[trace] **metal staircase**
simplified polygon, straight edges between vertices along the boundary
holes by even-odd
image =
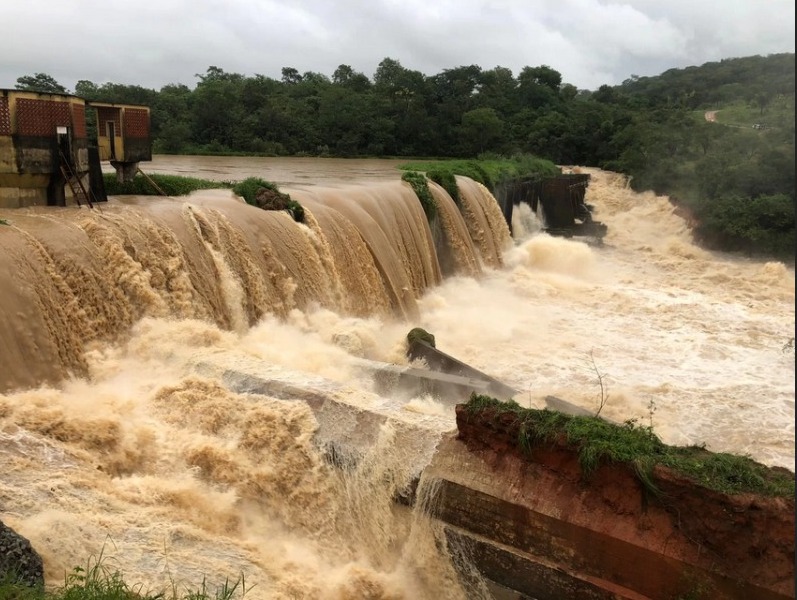
[[[75,173],[63,152],[59,150],[60,164],[60,170],[63,176],[70,188],[78,206],[82,206],[81,200],[87,204],[90,208],[94,208],[91,198],[91,192],[85,188],[79,176]]]

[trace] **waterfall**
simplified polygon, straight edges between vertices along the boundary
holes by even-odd
[[[410,185],[402,181],[294,192],[294,198],[306,208],[306,223],[295,223],[286,212],[266,212],[228,196],[212,193],[165,199],[130,197],[95,211],[63,210],[41,207],[13,214],[12,225],[0,231],[0,270],[11,283],[0,295],[0,309],[9,317],[0,327],[0,343],[7,366],[0,378],[0,389],[7,390],[57,382],[66,377],[86,375],[85,353],[93,342],[122,342],[132,324],[145,317],[209,320],[224,329],[242,333],[268,314],[283,318],[292,310],[317,306],[353,316],[393,316],[410,322],[418,316],[417,298],[442,281],[441,259],[448,274],[479,275],[482,263],[498,267],[508,230],[495,201],[481,185],[462,177],[462,213],[441,186],[429,185],[438,206],[436,241],[425,214]]]

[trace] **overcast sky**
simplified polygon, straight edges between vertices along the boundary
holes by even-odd
[[[46,72],[72,91],[77,80],[134,84],[157,89],[168,83],[182,83],[194,88],[197,75],[213,65],[231,72],[280,78],[282,66],[331,75],[339,64],[346,64],[372,78],[379,61],[389,56],[404,66],[431,76],[452,67],[475,64],[487,70],[497,66],[510,68],[516,76],[523,67],[546,65],[560,72],[565,82],[590,91],[604,84],[616,85],[633,75],[657,75],[666,70],[729,58],[795,51],[795,0],[218,0],[0,0],[0,88],[14,88],[18,76]]]

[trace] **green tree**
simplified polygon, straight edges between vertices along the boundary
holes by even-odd
[[[191,125],[193,116],[192,93],[188,87],[182,84],[167,84],[161,88],[151,108],[153,130],[152,134],[155,139],[155,146],[156,150],[168,153],[178,153],[187,151],[193,142],[191,134],[192,129]]]
[[[296,68],[290,67],[284,67],[281,69],[282,81],[283,83],[289,85],[294,85],[300,83],[302,80],[302,76]]]
[[[241,103],[244,77],[236,73],[227,73],[216,67],[210,67],[205,75],[198,75],[200,81],[193,93],[191,103],[193,116],[192,123],[192,138],[200,144],[206,145],[213,151],[236,148],[236,139],[246,139],[247,136],[239,136],[237,131],[242,125],[244,113]]]
[[[367,153],[369,129],[374,120],[374,116],[371,112],[366,97],[342,85],[333,85],[325,88],[320,92],[318,118],[317,123],[321,138],[321,145],[329,149],[334,155],[350,156]]]
[[[518,76],[520,100],[531,108],[547,108],[556,106],[559,98],[559,87],[561,83],[561,74],[546,66],[532,68],[525,66]]]
[[[421,72],[404,68],[397,59],[385,58],[379,64],[375,73],[373,90],[378,114],[395,122],[393,137],[394,144],[385,148],[387,154],[407,155],[422,154],[426,148],[435,153],[435,144],[431,141],[434,135],[434,123],[431,119],[427,107],[427,79]]]
[[[15,87],[19,90],[32,91],[46,93],[69,93],[67,89],[56,81],[52,76],[44,73],[36,73],[33,75],[28,75],[17,78]]]
[[[485,107],[472,110],[463,114],[460,131],[468,150],[467,154],[476,155],[489,150],[494,150],[501,140],[504,127],[503,122],[495,109]]]
[[[524,67],[519,77],[520,84],[532,84],[544,86],[554,91],[558,91],[562,83],[562,75],[557,71],[545,65],[537,67]]]
[[[353,69],[350,65],[342,64],[336,68],[333,74],[332,79],[333,83],[338,85],[342,85],[347,83],[351,80],[355,73]]]
[[[80,80],[76,83],[75,90],[75,94],[87,100],[96,100],[99,94],[99,89],[96,84],[88,80]]]
[[[481,73],[480,79],[475,98],[475,103],[479,106],[493,108],[504,118],[510,117],[519,109],[518,105],[517,82],[509,68],[499,66]]]
[[[344,86],[352,89],[360,93],[364,93],[371,87],[371,83],[367,76],[360,72],[354,71],[350,65],[341,64],[336,69],[332,77],[332,82],[336,85]]]

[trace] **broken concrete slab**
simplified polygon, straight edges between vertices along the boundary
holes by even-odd
[[[430,370],[456,377],[460,377],[481,382],[485,385],[480,385],[485,391],[476,391],[502,400],[506,400],[511,398],[519,392],[500,381],[421,340],[416,339],[408,343],[407,357],[411,360],[423,360]]]

